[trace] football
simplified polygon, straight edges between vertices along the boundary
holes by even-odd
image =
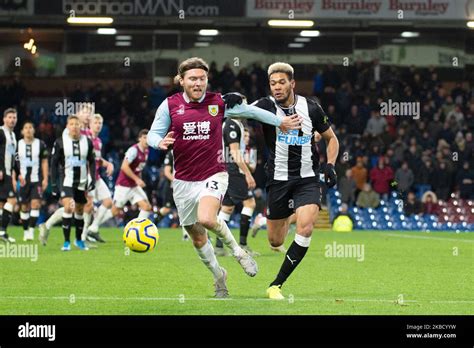
[[[153,250],[158,242],[159,238],[159,234],[158,229],[154,223],[148,219],[135,218],[129,221],[126,225],[124,229],[123,236],[123,240],[126,246],[130,249],[135,252],[145,252]]]

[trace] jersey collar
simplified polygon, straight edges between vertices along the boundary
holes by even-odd
[[[188,103],[192,102],[191,101],[185,92],[183,92],[183,95],[182,93],[184,100]],[[206,95],[206,91],[203,95],[197,102],[200,103],[203,101]]]

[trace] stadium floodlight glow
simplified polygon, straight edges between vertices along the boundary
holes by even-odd
[[[288,46],[288,48],[303,48],[304,46],[304,44],[302,43],[289,43]]]
[[[88,25],[103,25],[112,24],[113,22],[113,18],[109,17],[68,17],[67,19],[67,23],[71,24]]]
[[[215,29],[203,29],[199,30],[199,35],[204,36],[217,36],[219,33],[219,31]]]
[[[318,30],[304,30],[300,32],[300,36],[305,37],[316,37],[320,36],[320,31]]]
[[[414,32],[406,31],[401,33],[401,37],[408,38],[419,37],[419,32]]]
[[[468,21],[466,24],[468,28],[474,29],[474,21]]]
[[[268,21],[268,25],[274,27],[310,27],[314,26],[314,21],[310,20],[277,20],[273,19]]]
[[[97,30],[97,34],[104,35],[115,35],[117,32],[118,31],[114,28],[98,28]]]
[[[293,40],[296,42],[310,42],[311,40],[311,38],[309,37],[297,37]]]
[[[209,47],[210,45],[210,43],[208,42],[195,42],[194,46],[197,47]]]

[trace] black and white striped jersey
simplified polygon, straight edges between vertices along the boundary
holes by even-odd
[[[48,159],[49,152],[47,148],[45,143],[40,139],[34,138],[32,142],[28,143],[23,139],[19,140],[18,145],[18,157],[20,164],[20,170],[21,174],[27,183],[39,183],[42,179],[42,162],[44,159]]]
[[[16,158],[16,154],[17,144],[15,133],[4,126],[0,126],[0,171],[5,175],[11,176],[13,170],[18,174],[19,170],[18,166],[18,162]]]
[[[283,133],[279,128],[262,123],[263,130],[266,144],[269,150],[269,157],[266,164],[267,180],[267,186],[277,181],[285,181],[310,177],[319,176],[319,153],[315,141],[314,135],[315,131],[322,133],[329,129],[330,125],[329,119],[319,104],[314,101],[295,94],[295,103],[291,106],[287,108],[282,107],[277,103],[273,97],[267,97],[260,99],[252,104],[281,116],[290,115],[296,113],[303,118],[302,129],[298,130],[292,130],[287,133]]]
[[[77,140],[72,139],[66,131],[62,136],[56,140],[53,147],[51,165],[51,181],[53,186],[57,186],[60,177],[62,179],[61,183],[63,187],[70,187],[85,191],[87,188],[89,180],[94,180],[95,176],[95,157],[93,145],[90,139],[83,135]]]

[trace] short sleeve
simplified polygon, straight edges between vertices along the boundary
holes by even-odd
[[[326,114],[322,108],[317,102],[308,99],[308,110],[310,118],[312,122],[313,128],[313,132],[316,131],[321,134],[330,128],[330,122],[329,118]]]
[[[125,159],[130,163],[134,161],[137,157],[138,153],[137,149],[134,147],[130,147],[127,151],[125,155]]]
[[[225,122],[223,134],[225,144],[240,143],[241,137],[241,130],[239,126],[233,121],[232,120],[228,120]]]

